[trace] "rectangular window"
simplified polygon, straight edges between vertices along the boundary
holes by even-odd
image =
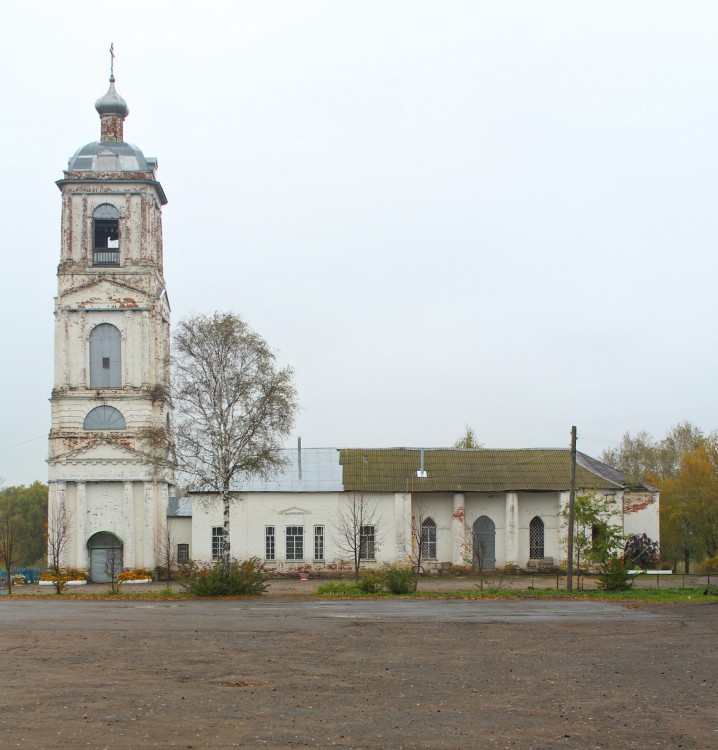
[[[303,548],[303,526],[288,526],[286,529],[286,560],[302,560],[304,555]]]
[[[314,559],[318,561],[324,560],[324,526],[314,526]]]
[[[275,526],[265,526],[265,559],[271,561],[275,560]]]
[[[211,539],[212,547],[212,559],[215,560],[221,559],[224,549],[224,530],[223,526],[218,526],[216,527],[212,527],[212,535]]]
[[[177,564],[182,565],[189,563],[189,544],[178,544],[176,556]]]
[[[372,525],[364,525],[360,527],[360,559],[367,560],[371,560],[375,559],[375,527]]]
[[[102,360],[102,365],[103,369],[110,369],[110,358],[108,357],[103,357]]]

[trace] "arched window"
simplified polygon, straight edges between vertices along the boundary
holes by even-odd
[[[430,517],[423,520],[421,528],[421,551],[423,559],[436,559],[437,555],[437,530],[436,523]]]
[[[89,412],[85,418],[83,425],[83,429],[88,430],[122,430],[126,429],[126,422],[121,412],[113,407],[104,405],[96,407]]]
[[[122,388],[121,367],[121,337],[119,329],[109,323],[98,324],[91,332],[89,342],[90,364],[90,388]]]
[[[529,527],[529,539],[530,553],[529,558],[533,560],[536,559],[542,559],[545,557],[544,550],[544,522],[537,516],[531,520]]]
[[[93,265],[108,266],[118,266],[120,258],[119,253],[119,210],[111,204],[104,203],[97,207],[93,213],[94,231]]]

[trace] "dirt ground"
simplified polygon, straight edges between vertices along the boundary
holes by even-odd
[[[318,602],[312,598],[177,602],[128,602],[34,599],[25,596],[0,599],[0,748],[333,748],[616,748],[718,748],[718,711],[715,684],[718,668],[718,604],[644,606],[569,602]]]

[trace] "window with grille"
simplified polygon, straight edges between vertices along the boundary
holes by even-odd
[[[303,548],[303,526],[288,526],[286,529],[286,560],[302,560],[304,555]]]
[[[275,526],[265,526],[265,559],[271,561],[275,560]]]
[[[212,551],[212,559],[215,560],[221,559],[224,552],[224,530],[223,526],[212,527],[212,535],[211,539]]]
[[[371,560],[375,559],[375,526],[371,525],[364,525],[360,527],[360,559],[365,560]]]
[[[423,559],[436,559],[437,555],[437,529],[436,524],[431,518],[427,518],[422,522],[421,533],[421,555]]]
[[[178,544],[177,547],[176,559],[178,564],[181,565],[189,563],[189,544]]]
[[[324,560],[324,526],[314,526],[314,560]]]
[[[544,550],[544,522],[537,516],[531,520],[529,528],[530,559],[542,559],[545,557]]]

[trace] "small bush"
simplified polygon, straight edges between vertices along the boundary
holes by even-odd
[[[185,576],[181,582],[183,588],[189,595],[198,597],[211,596],[257,595],[263,594],[268,585],[261,564],[255,557],[247,561],[241,562],[233,560],[230,565],[229,574],[225,577],[222,560],[218,560],[211,565],[204,565],[190,562],[184,570]]]
[[[392,566],[386,568],[383,572],[386,588],[393,594],[405,594],[415,592],[417,588],[417,583],[418,577],[411,568]]]
[[[699,575],[710,575],[718,572],[718,556],[706,559],[701,563],[696,566],[696,570]]]
[[[601,571],[598,576],[597,587],[606,591],[627,591],[631,589],[635,582],[635,576],[631,575],[623,560],[617,554],[613,554],[610,558],[601,564]]]
[[[337,597],[356,596],[364,593],[358,584],[334,581],[319,585],[316,590],[316,595],[331,597]]]
[[[379,592],[385,587],[385,573],[383,570],[369,569],[365,569],[361,571],[359,583],[359,587],[363,593],[370,594],[374,594]]]

